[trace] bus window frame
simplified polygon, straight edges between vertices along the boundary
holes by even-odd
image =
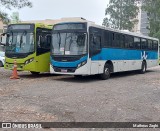
[[[128,50],[138,50],[153,51],[158,51],[158,48],[157,47],[159,46],[156,46],[156,49],[153,49],[153,45],[152,45],[152,49],[149,49],[148,40],[151,40],[153,44],[154,41],[156,41],[157,45],[158,45],[158,40],[156,40],[144,37],[140,37],[135,35],[132,35],[120,32],[112,31],[106,29],[102,29],[95,27],[90,26],[93,28],[98,29],[96,30],[101,30],[101,49],[104,48],[113,48],[117,49],[116,48]],[[121,43],[118,39],[119,43],[118,41],[118,46],[114,46],[113,43],[113,34],[116,35],[114,34],[119,34],[120,36],[120,41],[122,38],[122,42]],[[127,48],[126,46],[126,36],[130,36],[128,37],[132,38],[132,47],[133,48],[129,47],[130,43]],[[139,42],[140,46],[138,46],[138,49],[135,44],[134,38],[136,38],[140,40]],[[146,40],[145,49],[141,47],[143,46],[142,44],[142,40],[144,39]],[[106,39],[105,37],[107,33],[109,35]],[[109,43],[111,44],[107,44],[107,42]],[[90,28],[89,31],[90,32]],[[88,34],[90,35],[90,33]]]

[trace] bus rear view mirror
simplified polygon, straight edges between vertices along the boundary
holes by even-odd
[[[1,36],[5,36],[6,34],[7,33],[2,33]]]
[[[6,34],[7,37],[11,36],[7,33],[2,33],[1,36],[5,36]]]

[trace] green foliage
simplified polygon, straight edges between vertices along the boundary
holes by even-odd
[[[149,36],[159,38],[160,40],[160,0],[143,0],[144,4],[144,5],[142,9],[147,12],[148,16],[149,24],[149,28],[148,26],[149,32],[150,30]]]
[[[9,21],[8,14],[2,11],[0,11],[0,21],[1,21],[6,24],[9,23],[10,19]]]
[[[19,18],[19,13],[17,12],[13,12],[11,16],[11,22],[10,23],[12,24],[21,23],[21,20]]]
[[[134,26],[135,23],[139,21],[136,18],[137,15],[139,10],[135,3],[135,0],[110,0],[109,4],[108,4],[106,9],[105,12],[106,18],[104,18],[103,23],[104,26],[113,28],[123,30],[121,29],[126,30],[132,30]]]
[[[28,0],[0,0],[0,8],[1,6],[0,11],[0,20],[7,24],[8,22],[9,24],[9,20],[10,21],[7,13],[3,11],[2,12],[2,8],[11,10],[13,8],[18,8],[19,9],[25,7],[32,7],[32,3]]]

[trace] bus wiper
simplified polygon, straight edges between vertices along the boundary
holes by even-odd
[[[12,35],[12,41],[11,46],[13,42],[13,31],[10,31]],[[9,37],[10,37],[10,36],[9,35]]]
[[[61,40],[61,36],[59,32],[58,31],[59,39],[59,43],[58,41],[59,47],[60,50]]]
[[[65,50],[66,44],[66,40],[68,39],[67,36],[67,32],[66,34],[64,47],[64,54],[65,56],[65,52],[66,48]]]
[[[69,44],[69,51],[71,48],[71,44],[73,43],[72,36],[71,37]]]
[[[13,31],[8,32],[6,34],[7,38],[6,45],[8,46],[12,46],[13,42]],[[12,36],[12,39],[10,45],[9,44],[9,37]],[[10,35],[11,32],[12,35]]]
[[[21,48],[23,41],[23,35],[26,35],[27,33],[26,29],[22,34],[20,38],[20,48]]]
[[[70,51],[70,47],[72,42],[72,38],[73,34],[72,34],[67,37],[67,32],[66,35],[65,42],[64,49],[66,49],[66,40],[70,38],[71,38],[69,44],[69,49]]]
[[[13,32],[11,31],[9,32],[4,33],[5,36],[6,34],[6,45],[4,46],[6,46],[5,50],[6,52],[9,51],[13,51],[12,47],[13,49],[12,43],[13,45]],[[9,38],[12,37],[12,39]]]

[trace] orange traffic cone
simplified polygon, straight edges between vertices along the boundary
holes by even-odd
[[[17,69],[17,64],[16,59],[14,62],[14,66],[12,76],[11,75],[10,79],[19,79],[21,77],[18,76]]]

